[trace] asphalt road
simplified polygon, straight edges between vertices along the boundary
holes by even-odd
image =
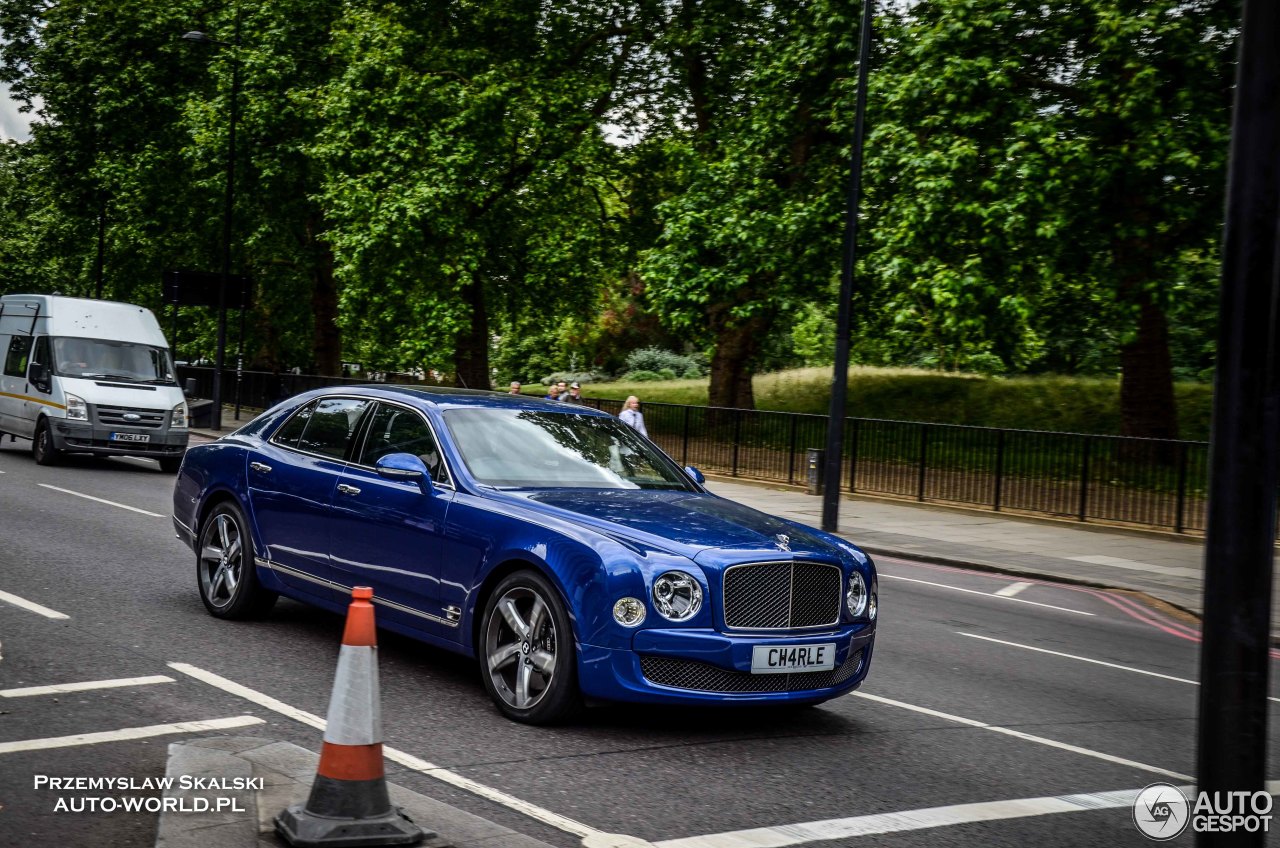
[[[1012,806],[1004,802],[1138,789],[1158,780],[1187,785],[1194,761],[1198,640],[1185,624],[1109,593],[887,559],[880,561],[882,614],[871,674],[861,691],[813,709],[708,711],[610,706],[594,709],[576,726],[540,730],[513,724],[496,714],[470,661],[390,634],[380,637],[384,742],[501,794],[496,800],[388,762],[389,779],[558,847],[580,845],[572,826],[639,837],[672,848],[693,848],[692,837],[816,822],[805,833],[823,846],[1109,846],[1149,844],[1132,823],[1128,805],[1061,813],[1051,800]],[[0,845],[151,845],[156,815],[57,811],[55,806],[94,794],[37,787],[38,776],[163,776],[168,742],[214,733],[277,737],[318,751],[321,733],[285,714],[289,708],[325,715],[341,631],[340,618],[285,600],[261,623],[227,623],[207,616],[196,593],[193,555],[174,537],[169,516],[172,479],[148,461],[74,459],[56,469],[35,466],[24,442],[0,442],[0,655]],[[61,747],[14,751],[16,742],[148,727],[145,738],[94,737]],[[799,844],[801,828],[761,835],[723,838],[724,846]],[[128,686],[26,695],[19,688],[135,678]],[[910,830],[920,810],[974,804],[930,814],[949,824]],[[511,797],[538,807],[534,817],[512,808]],[[183,723],[222,721],[214,731]],[[1273,745],[1270,776],[1280,776]],[[269,709],[252,692],[275,699]],[[1188,833],[1171,844],[1192,844]]]

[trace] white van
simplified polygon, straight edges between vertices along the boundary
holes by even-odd
[[[0,433],[31,439],[34,459],[44,465],[56,463],[64,451],[155,458],[165,472],[177,472],[188,442],[188,409],[176,375],[168,344],[154,315],[145,308],[122,303],[48,295],[13,294],[0,297]]]

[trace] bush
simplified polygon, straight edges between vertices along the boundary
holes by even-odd
[[[607,373],[592,371],[567,371],[565,372],[554,372],[542,378],[539,382],[543,385],[550,385],[555,382],[564,381],[568,383],[578,382],[584,386],[590,383],[597,383],[606,382],[611,378]]]
[[[677,377],[696,378],[704,376],[707,372],[705,356],[698,354],[684,355],[656,347],[649,347],[636,350],[629,354],[626,361],[626,373],[651,372],[661,374],[669,372],[671,376],[662,379],[673,379]]]

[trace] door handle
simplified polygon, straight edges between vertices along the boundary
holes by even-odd
[[[249,464],[251,469],[260,473],[267,473],[271,471],[273,467],[260,462],[254,461]]]
[[[338,492],[354,496],[360,494],[361,489],[344,483],[338,483],[337,488]]]

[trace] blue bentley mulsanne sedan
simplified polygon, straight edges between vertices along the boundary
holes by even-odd
[[[565,720],[588,699],[660,703],[816,703],[845,694],[861,684],[869,669],[876,625],[878,588],[875,566],[860,549],[832,535],[759,512],[707,492],[697,469],[683,468],[616,418],[586,407],[477,391],[361,386],[312,391],[283,402],[226,437],[188,449],[175,485],[173,517],[177,533],[195,552],[198,591],[210,614],[229,620],[264,614],[280,595],[343,613],[354,585],[373,587],[379,626],[478,658],[483,683],[499,710],[514,720],[536,724]]]

